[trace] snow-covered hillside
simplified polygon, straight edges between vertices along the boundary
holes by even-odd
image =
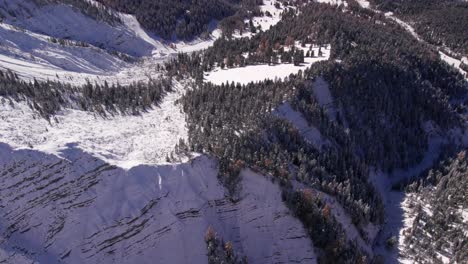
[[[220,34],[220,29],[214,30],[211,39],[206,40],[198,39],[191,42],[177,42],[169,45],[144,30],[133,15],[114,12],[122,23],[111,23],[95,20],[69,5],[59,4],[39,5],[30,0],[0,0],[0,11],[4,19],[0,23],[0,69],[10,70],[27,80],[54,80],[75,84],[83,84],[88,81],[127,84],[137,81],[145,81],[160,74],[157,70],[157,64],[162,63],[178,52],[192,52],[209,47]],[[157,164],[166,163],[166,158],[173,150],[179,139],[187,140],[187,131],[183,113],[175,101],[183,94],[184,85],[177,85],[174,92],[168,94],[160,105],[138,116],[110,116],[103,118],[88,112],[71,109],[65,109],[50,123],[36,115],[25,103],[10,104],[4,101],[0,102],[0,134],[3,142],[17,148],[33,148],[49,153],[58,154],[70,144],[75,144],[84,150],[112,164],[127,168],[141,164]],[[266,1],[260,8],[264,12],[268,11],[273,15],[253,19],[254,23],[263,29],[279,22],[281,9],[277,9],[274,5],[277,1]],[[140,57],[137,62],[128,62],[110,51],[117,51],[127,55]],[[323,59],[330,52],[324,50],[324,57],[315,60]]]
[[[0,103],[0,133],[2,142],[16,148],[31,148],[48,153],[60,155],[62,150],[67,149],[69,145],[75,145],[87,152],[111,164],[128,169],[134,166],[144,164],[157,164],[166,163],[166,159],[173,151],[180,139],[187,140],[187,129],[185,123],[185,117],[179,104],[174,103],[181,95],[184,89],[183,85],[177,84],[174,91],[167,94],[161,104],[148,111],[136,116],[119,115],[104,117],[91,112],[69,109],[65,109],[50,122],[42,118],[25,103]]]
[[[176,51],[149,37],[133,16],[117,13],[122,20],[122,24],[111,25],[102,21],[97,21],[68,5],[52,5],[38,6],[32,1],[22,0],[18,1],[2,0],[0,7],[4,18],[0,28],[0,67],[14,71],[24,78],[44,80],[49,79],[78,84],[84,83],[86,79],[99,82],[104,79],[113,82],[128,83],[140,80],[146,80],[149,74],[154,74],[155,64]],[[121,56],[115,56],[117,51],[127,56],[151,56],[151,64],[146,60],[137,64],[130,64]]]
[[[143,81],[159,75],[156,66],[180,51],[189,52],[207,48],[220,36],[220,30],[214,30],[211,39],[205,40],[198,39],[188,43],[177,42],[170,45],[144,30],[134,16],[117,12],[112,12],[121,22],[109,23],[92,18],[71,6],[63,4],[38,4],[31,0],[0,0],[0,12],[3,19],[0,23],[0,69],[10,70],[27,80],[54,80],[75,84],[83,84],[88,81],[127,84],[137,81]],[[163,163],[179,140],[187,138],[184,116],[180,108],[175,102],[183,93],[184,86],[178,85],[173,93],[169,93],[159,106],[138,116],[125,117],[121,116],[97,117],[91,113],[69,109],[65,109],[50,123],[40,118],[24,103],[0,103],[1,112],[0,133],[3,142],[17,148],[31,147],[49,153],[57,154],[69,144],[76,144],[81,148],[108,162],[127,168],[140,164],[156,164]],[[277,9],[274,5],[277,1],[266,1],[260,9],[273,15],[253,19],[255,25],[265,29],[279,21],[281,9]],[[111,52],[116,51],[127,55],[141,57],[137,62],[129,62]],[[96,5],[101,5],[96,2],[90,1]]]
[[[6,24],[0,22],[0,34],[2,37],[0,40],[0,68],[16,72],[22,77],[26,79],[31,79],[35,78],[39,80],[56,79],[64,82],[75,83],[83,83],[86,78],[92,79],[97,79],[100,74],[104,80],[106,75],[119,71],[124,68],[129,68],[130,64],[107,52],[92,46],[88,47],[84,47],[75,41],[65,44],[53,43],[51,38]]]
[[[103,21],[99,21],[84,14],[79,10],[69,5],[62,4],[40,5],[30,0],[0,0],[0,11],[4,18],[2,22],[40,34],[61,39],[67,39],[85,42],[97,47],[107,48],[106,49],[125,53],[131,56],[148,56],[158,51],[164,53],[169,52],[162,43],[156,41],[143,30],[137,20],[132,16],[115,12],[116,16],[121,18],[122,23],[116,23],[112,25]]]
[[[212,38],[207,40],[195,40],[191,42],[166,43],[157,37],[145,31],[134,16],[116,12],[115,15],[120,18],[121,23],[110,24],[106,22],[96,20],[84,14],[80,11],[68,5],[61,4],[37,5],[32,0],[1,0],[0,5],[0,11],[4,19],[0,23],[0,68],[12,70],[24,79],[55,80],[76,84],[81,84],[89,80],[98,82],[109,81],[107,82],[126,84],[136,81],[147,80],[149,76],[157,74],[156,65],[163,62],[180,51],[188,52],[206,48],[220,35],[218,30],[214,32]],[[138,60],[137,64],[127,62],[126,56],[131,56],[130,60]],[[118,57],[116,52],[124,55]]]
[[[278,2],[275,0],[263,0],[263,4],[260,6],[260,10],[264,15],[260,17],[252,17],[252,25],[256,28],[262,31],[266,31],[271,27],[277,24],[281,19],[282,12],[284,11],[284,7],[281,5],[278,7],[274,5]],[[233,36],[237,38],[244,37],[250,37],[257,33],[247,32],[241,32],[243,33],[237,32]],[[246,20],[245,23],[249,23],[251,21]]]
[[[148,263],[151,259],[161,263],[206,263],[206,249],[204,235],[209,226],[213,227],[222,239],[233,242],[235,250],[248,258],[249,263],[316,263],[314,250],[300,222],[292,216],[282,202],[279,187],[262,176],[247,170],[242,172],[242,186],[241,201],[233,203],[225,197],[224,188],[218,182],[216,164],[213,160],[202,156],[186,164],[157,166],[138,166],[126,171],[107,164],[75,147],[71,146],[62,152],[63,159],[34,150],[14,150],[4,144],[0,144],[0,200],[1,206],[0,211],[2,238],[0,260],[9,263],[29,263],[33,260],[39,263]]]
[[[468,80],[468,76],[467,72],[460,67],[463,61],[468,60],[465,57],[460,59],[454,58],[446,53],[453,53],[449,48],[444,46],[445,47],[436,47],[439,51],[440,59],[456,69],[458,71]],[[414,37],[416,39],[421,42],[426,42],[416,31],[410,24],[395,16],[392,12],[388,12],[383,14],[398,24]],[[372,8],[368,0],[357,0],[358,4],[362,7],[373,11],[377,13],[384,13]]]

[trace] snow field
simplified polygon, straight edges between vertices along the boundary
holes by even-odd
[[[336,5],[337,6],[342,5],[346,7],[349,4],[344,0],[315,0],[315,2],[328,4],[332,5]]]
[[[205,74],[205,82],[211,82],[218,85],[225,83],[231,83],[231,82],[243,84],[247,84],[251,82],[257,82],[267,80],[283,79],[287,77],[291,74],[297,74],[300,70],[304,70],[311,66],[314,63],[327,60],[329,59],[332,46],[328,45],[321,49],[323,53],[321,57],[306,57],[304,63],[296,67],[293,63],[288,64],[266,65],[267,64],[259,65],[249,65],[245,67],[241,67],[225,69],[217,68],[209,73]],[[319,47],[313,47],[312,49],[317,56]],[[306,45],[306,48],[298,47],[306,51],[309,49],[310,45]]]

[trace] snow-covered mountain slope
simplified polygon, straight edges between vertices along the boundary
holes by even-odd
[[[424,263],[462,263],[466,259],[468,246],[465,242],[468,238],[468,218],[467,195],[466,191],[468,187],[467,176],[468,178],[466,152],[463,151],[442,162],[423,176],[423,180],[414,183],[408,186],[408,191],[402,205],[404,212],[404,229],[400,230],[399,241],[400,250],[406,257],[409,263],[416,261]]]
[[[209,226],[213,227],[224,240],[232,242],[236,251],[248,258],[249,263],[316,263],[313,247],[300,222],[292,216],[282,202],[279,187],[262,176],[247,170],[242,172],[242,189],[240,202],[233,203],[225,197],[224,188],[218,183],[216,163],[204,155],[186,164],[157,166],[138,166],[126,171],[110,165],[72,146],[62,152],[63,159],[34,150],[14,150],[4,144],[0,144],[0,177],[1,260],[7,263],[28,263],[32,260],[42,263],[147,263],[155,260],[159,263],[205,263],[207,259],[204,235]]]
[[[3,18],[0,22],[0,69],[10,70],[27,80],[54,80],[74,84],[83,84],[88,81],[127,84],[137,81],[144,81],[158,76],[157,65],[165,61],[179,51],[189,52],[207,48],[220,35],[217,29],[213,34],[213,38],[206,40],[196,40],[190,43],[178,42],[171,46],[165,43],[143,30],[134,16],[115,12],[122,23],[109,23],[91,18],[76,8],[63,4],[50,4],[40,5],[32,0],[0,0],[0,11]],[[160,105],[138,116],[110,116],[103,118],[88,112],[71,109],[65,109],[49,123],[31,110],[25,102],[10,104],[0,98],[0,141],[16,148],[26,148],[31,147],[48,153],[57,154],[69,144],[76,144],[84,150],[112,164],[125,168],[143,164],[157,164],[166,163],[166,159],[180,139],[187,139],[187,130],[185,126],[185,117],[180,108],[175,102],[183,93],[184,87],[178,84],[173,93],[169,93]],[[128,62],[111,51],[117,51],[128,55],[142,57],[136,62]]]
[[[27,80],[54,80],[74,84],[83,84],[88,81],[127,84],[137,81],[145,81],[160,74],[155,67],[179,52],[192,52],[209,47],[220,35],[220,29],[214,30],[211,39],[204,40],[198,39],[188,43],[182,42],[167,44],[143,29],[134,16],[112,11],[122,22],[110,23],[92,18],[81,11],[69,5],[61,4],[37,4],[32,0],[0,0],[0,11],[3,18],[0,22],[0,69],[10,70]],[[174,92],[167,95],[159,106],[138,116],[110,116],[103,118],[88,112],[71,109],[65,109],[49,123],[31,110],[25,102],[11,104],[0,97],[0,130],[1,142],[9,144],[16,148],[27,148],[31,147],[44,152],[60,155],[60,151],[69,144],[76,144],[82,149],[111,164],[126,168],[141,164],[159,164],[166,163],[166,158],[173,150],[179,139],[187,140],[187,131],[183,114],[180,107],[174,103],[184,92],[184,86],[177,85]],[[275,7],[276,1],[267,0],[260,8],[263,12],[269,11],[272,15],[252,19],[256,25],[264,29],[279,22],[282,10]],[[142,57],[136,62],[129,62],[111,52],[117,51],[128,55]],[[101,4],[91,1],[95,5]]]
[[[280,5],[276,5],[280,3],[275,0],[263,0],[263,4],[260,6],[260,10],[264,15],[260,17],[253,17],[251,21],[253,26],[261,31],[265,31],[270,29],[270,27],[275,26],[281,19],[282,14],[284,10],[284,6]],[[240,32],[236,31],[233,37],[237,38],[246,37],[251,37],[259,32],[253,33],[249,31],[245,32]],[[250,23],[250,21],[246,19],[245,23]],[[288,8],[293,8],[292,6]]]
[[[149,76],[157,74],[156,66],[179,52],[188,52],[207,48],[220,35],[218,31],[214,32],[212,38],[207,40],[195,40],[191,42],[166,43],[157,37],[144,30],[134,16],[117,12],[113,13],[121,22],[110,23],[92,18],[81,11],[69,5],[61,4],[53,4],[39,5],[31,0],[0,0],[0,7],[0,37],[0,68],[12,70],[24,79],[55,80],[76,84],[83,84],[88,80],[99,82],[108,82],[126,84],[136,81],[147,80]],[[138,60],[138,63],[128,63],[127,56],[136,57],[130,60]]]
[[[0,69],[10,70],[27,80],[54,80],[74,84],[83,84],[88,81],[127,84],[137,81],[143,81],[159,76],[156,66],[179,52],[192,52],[209,47],[220,34],[220,30],[214,30],[211,39],[204,40],[198,39],[188,43],[182,42],[167,44],[143,29],[134,16],[113,11],[113,15],[119,18],[120,22],[110,23],[92,18],[81,11],[69,5],[43,2],[39,4],[32,0],[0,0],[0,11],[3,18],[0,22]],[[26,148],[31,147],[48,153],[57,154],[69,144],[76,144],[84,150],[112,164],[127,168],[141,164],[157,164],[166,163],[166,158],[173,150],[179,139],[187,140],[187,130],[185,126],[185,117],[180,108],[175,102],[184,92],[184,87],[178,84],[174,92],[167,95],[159,106],[138,116],[110,116],[103,118],[88,112],[71,109],[65,109],[49,123],[35,114],[25,102],[11,104],[2,98],[0,104],[0,127],[1,142],[7,143],[16,148]],[[264,12],[269,11],[273,15],[253,19],[254,23],[263,28],[273,25],[279,21],[281,9],[275,8],[276,1],[267,1],[259,8]],[[142,57],[136,62],[129,62],[111,51],[117,51],[128,55]],[[97,2],[89,1],[99,6]]]
[[[454,139],[460,137],[459,132],[453,131],[449,139],[440,136],[440,129],[433,127],[429,122],[426,126],[426,132],[428,136],[428,142],[429,146],[421,162],[407,169],[397,169],[391,173],[384,173],[378,170],[371,171],[369,180],[373,183],[377,190],[382,194],[382,198],[385,206],[385,216],[386,222],[379,233],[374,246],[374,253],[383,255],[388,261],[385,263],[414,263],[413,254],[408,254],[411,250],[408,244],[405,240],[405,230],[411,228],[415,215],[413,206],[419,198],[414,194],[409,194],[403,191],[395,190],[393,185],[403,182],[409,182],[416,177],[433,168],[441,154],[443,146],[449,141]],[[467,148],[467,142],[459,142],[463,147]],[[395,241],[391,247],[387,245],[391,239]],[[420,205],[428,207],[428,204],[419,203]]]
[[[180,139],[187,141],[187,130],[185,122],[185,116],[182,112],[181,105],[174,102],[180,97],[184,90],[184,86],[176,83],[174,91],[167,94],[161,104],[148,111],[136,116],[118,115],[105,117],[89,112],[71,109],[65,109],[50,122],[41,117],[24,102],[14,103],[0,102],[0,130],[1,142],[6,143],[15,148],[31,148],[48,153],[60,155],[62,150],[67,148],[68,144],[75,144],[85,151],[111,164],[128,169],[134,166],[144,164],[159,164],[166,163],[166,159],[173,151]]]
[[[466,57],[459,59],[449,55],[454,53],[447,47],[443,46],[444,47],[436,47],[439,51],[440,59],[456,69],[458,71],[468,80],[468,73],[459,66],[465,61],[467,61]],[[384,15],[398,24],[414,37],[416,39],[421,42],[426,42],[416,31],[410,24],[397,17],[391,12],[384,13],[385,14]],[[377,13],[383,13],[383,12],[373,8],[367,0],[357,0],[357,3],[362,7],[373,11]]]
[[[104,80],[126,84],[134,81],[147,80],[149,74],[155,74],[155,65],[172,53],[176,51],[148,36],[133,16],[117,13],[123,23],[112,25],[105,22],[96,20],[84,14],[80,11],[68,5],[59,4],[37,5],[33,1],[23,0],[18,1],[2,0],[0,4],[0,10],[5,18],[0,24],[0,67],[14,71],[20,76],[27,79],[47,80],[48,79],[77,84],[82,84],[87,79],[100,82]],[[136,64],[127,63],[124,56],[134,56],[138,57],[147,56],[152,58]],[[116,56],[119,51],[123,56]]]
[[[115,23],[115,25],[93,19],[70,5],[60,4],[40,5],[30,0],[0,0],[0,11],[4,18],[4,22],[36,33],[62,39],[68,39],[85,42],[95,46],[128,54],[128,55],[141,57],[151,55],[157,49],[161,49],[161,52],[165,52],[165,47],[162,43],[154,41],[141,27],[133,16],[117,13],[115,15],[121,18],[122,23]]]
[[[55,79],[59,74],[63,78],[67,78],[66,74],[79,73],[86,77],[100,74],[105,75],[107,73],[116,72],[123,68],[131,66],[117,57],[105,51],[92,46],[88,47],[81,46],[80,43],[74,41],[66,44],[53,43],[51,39],[47,36],[35,33],[6,24],[0,22],[0,34],[2,37],[0,40],[0,67],[6,69],[10,69],[18,72],[20,76],[31,79],[35,77],[40,80]]]
[[[89,80],[93,82],[108,82],[126,84],[136,81],[147,80],[148,76],[158,74],[155,70],[157,65],[162,63],[180,52],[191,52],[204,49],[212,45],[215,40],[221,36],[221,31],[214,26],[210,39],[196,39],[190,42],[179,41],[172,43],[167,43],[144,29],[133,15],[126,14],[110,10],[120,21],[111,23],[95,19],[87,15],[83,12],[69,5],[61,4],[37,4],[32,0],[0,0],[0,25],[0,68],[12,70],[24,79],[55,80],[76,84],[82,84]],[[267,0],[260,8],[264,12],[268,11],[273,15],[253,18],[254,26],[259,26],[264,30],[279,22],[282,10],[275,7],[276,1]],[[128,63],[124,56],[129,56],[137,58],[139,63]],[[92,3],[99,6],[99,3],[89,0]],[[117,56],[116,52],[123,54],[123,56]]]

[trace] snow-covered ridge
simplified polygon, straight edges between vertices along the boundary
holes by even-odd
[[[461,67],[462,64],[464,64],[468,65],[468,60],[465,56],[461,59],[457,59],[448,55],[445,53],[441,51],[439,51],[440,58],[448,64],[456,69],[467,79],[468,79],[468,75],[467,71],[463,70]]]
[[[282,201],[280,188],[265,177],[246,170],[241,173],[243,186],[240,201],[234,204],[226,198],[224,187],[217,181],[217,167],[215,161],[203,156],[185,164],[157,166],[139,166],[127,171],[111,166],[72,146],[63,152],[64,159],[34,150],[13,150],[5,144],[0,144],[0,213],[2,237],[0,247],[0,261],[19,264],[32,262],[52,264],[65,263],[151,263],[156,260],[160,263],[207,263],[204,235],[210,225],[226,241],[232,241],[235,251],[247,256],[249,263],[317,263],[313,247],[301,223],[291,215]]]

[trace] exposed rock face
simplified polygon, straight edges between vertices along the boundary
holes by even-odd
[[[235,204],[225,197],[225,189],[218,183],[216,162],[203,155],[190,163],[160,166],[139,166],[126,171],[108,164],[72,146],[63,153],[64,159],[32,150],[12,150],[8,145],[0,144],[0,262],[13,263],[114,263],[207,263],[204,233],[211,225],[223,239],[232,241],[235,249],[239,254],[247,256],[249,263],[316,263],[313,247],[300,222],[292,216],[282,202],[280,188],[262,176],[247,170],[243,171],[241,200]]]

